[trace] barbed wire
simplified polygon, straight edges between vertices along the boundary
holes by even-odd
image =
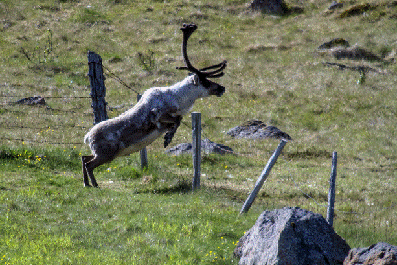
[[[64,145],[83,145],[83,142],[62,142],[43,140],[35,140],[23,138],[18,138],[0,137],[0,140],[14,141],[18,141],[23,143],[38,144]],[[294,179],[292,175],[288,175],[289,179],[293,182],[294,187],[308,199],[314,202],[317,207],[327,209],[329,205],[321,203],[308,193],[303,190],[298,182]],[[364,211],[368,214],[379,212],[381,210],[388,210],[397,208],[397,203],[394,203],[387,207],[378,207],[378,209],[369,210],[367,209]],[[334,208],[334,211],[340,214],[358,215],[363,214],[358,211],[347,211],[341,210],[337,208]],[[38,128],[21,126],[17,128],[43,129],[50,129],[51,127],[48,127]],[[192,128],[185,122],[181,123],[186,127]],[[252,158],[252,155],[242,155],[243,156]],[[61,128],[64,126],[55,126],[57,128]],[[241,155],[235,151],[235,154]],[[204,138],[206,135],[204,132]],[[287,163],[289,161],[284,161]],[[51,128],[55,128],[54,126]]]
[[[112,77],[114,79],[124,86],[133,91],[138,95],[140,95],[140,92],[139,92],[124,82],[119,76],[114,73],[108,68],[102,64],[103,68],[107,70],[108,72],[108,76]]]
[[[0,137],[0,140],[15,141],[19,141],[23,143],[43,144],[63,145],[82,145],[85,143],[79,142],[59,142],[43,140],[42,141],[36,140],[27,139],[21,138],[16,138]]]
[[[82,142],[67,142],[69,143],[43,140],[32,140],[30,139],[18,138],[0,137],[0,140],[15,141],[19,141],[23,143],[28,142],[28,143],[41,144],[66,145],[82,145]],[[319,207],[323,208],[327,208],[329,206],[320,203],[308,193],[302,190],[300,186],[290,174],[289,177],[292,181],[296,189],[300,192],[307,198],[311,200]],[[136,90],[127,84],[117,75],[110,70],[110,69],[103,65],[103,68],[107,70],[108,74],[107,75],[111,77],[127,88],[133,91],[138,95],[141,93]],[[41,96],[49,99],[87,99],[92,97],[84,96]],[[39,128],[24,126],[11,125],[10,128],[30,129],[34,129],[41,130],[50,129],[50,127],[45,127]],[[361,213],[354,211],[345,211],[335,208],[334,210],[339,213],[344,214],[352,214],[356,215]],[[54,109],[47,106],[46,110],[67,112],[72,113],[77,113],[72,110]],[[393,203],[390,207],[380,207],[384,210],[394,209],[397,205],[397,203]],[[0,95],[0,98],[24,98],[20,96],[12,96]],[[240,156],[252,158],[252,155],[248,155],[242,154],[235,151],[232,153]],[[201,133],[204,138],[210,139],[202,127]],[[43,115],[65,115],[67,114],[41,113],[36,114]],[[181,124],[191,129],[192,127],[187,122],[181,121]],[[6,102],[4,103],[0,103],[0,105],[12,105],[16,102]],[[229,153],[231,151],[219,146],[219,148]],[[374,209],[368,213],[378,212],[379,210]],[[61,128],[65,126],[52,126],[52,128]],[[81,126],[76,126],[77,129],[79,127],[83,129],[88,128]]]
[[[29,114],[31,118],[31,115],[39,116],[48,115],[52,116],[65,115],[77,114],[81,115],[83,113],[80,111],[83,107],[76,107],[69,109],[53,108],[47,105],[43,105],[37,104],[35,109],[43,110],[32,113],[31,111]],[[0,126],[1,128],[18,129],[44,130],[58,130],[67,127],[76,129],[80,129],[85,130],[91,127],[81,126],[78,124],[67,124],[38,127],[18,124],[10,124],[6,122],[1,122]],[[7,141],[21,142],[24,144],[28,143],[31,144],[40,144],[63,145],[82,145],[82,142],[66,142],[46,140],[41,140],[25,138],[19,138],[3,136],[0,139],[0,140]],[[16,105],[18,106],[23,105],[31,107],[33,105],[23,104],[17,104],[14,102],[8,102],[10,103],[0,104],[1,105],[6,105],[11,107],[4,110],[7,112],[17,114],[24,114],[24,112],[20,110],[15,110],[11,108]],[[59,99],[85,99],[91,97],[81,96],[50,96],[44,98]],[[1,95],[0,98],[23,98],[20,96],[7,96]]]
[[[39,97],[54,99],[88,99],[92,97],[87,96],[41,96]],[[26,98],[26,96],[12,96],[0,95],[0,98]]]
[[[300,192],[307,198],[313,201],[318,207],[323,208],[328,208],[328,205],[319,203],[318,201],[309,194],[301,189],[300,185],[297,183],[291,175],[289,175],[289,177],[292,181],[296,189]],[[361,213],[354,211],[346,211],[335,208],[334,207],[334,211],[340,214],[352,214],[356,215]],[[388,207],[379,207],[383,210],[388,210],[393,209],[397,207],[397,201],[390,206]],[[233,151],[233,153],[239,156],[247,157],[252,158],[252,155],[247,155],[239,153],[235,151]],[[201,130],[202,135],[208,139],[209,139],[204,130],[204,128],[202,128],[202,132]],[[374,209],[371,211],[369,211],[369,213],[372,213],[379,212],[379,209]],[[185,123],[184,124],[184,125],[190,128],[192,127]],[[218,147],[226,151],[230,151],[222,148],[222,147]],[[284,162],[288,164],[288,162],[284,158]],[[367,209],[367,212],[368,214],[368,210]]]
[[[9,125],[2,123],[1,125],[0,123],[0,128],[9,128],[26,129],[41,130],[58,129],[68,127],[73,128],[88,129],[92,127],[81,126],[77,124],[78,125],[73,124],[73,125],[66,126],[68,125],[56,125],[44,127],[33,127],[21,125]]]
[[[297,189],[307,198],[313,201],[318,207],[323,208],[328,208],[328,204],[324,204],[320,203],[314,198],[309,194],[301,189],[300,185],[298,184],[292,176],[290,173],[288,176],[292,181],[296,189]],[[334,211],[341,214],[352,214],[354,215],[361,214],[357,211],[346,211],[335,208],[334,207]],[[394,202],[391,206],[387,207],[379,207],[383,210],[386,210],[393,209],[397,207],[397,201],[395,204]],[[379,210],[374,209],[371,211],[368,212],[370,213],[379,212]],[[287,161],[286,161],[287,163],[289,162]],[[323,188],[327,189],[324,187],[323,187]]]
[[[32,114],[41,115],[61,115],[78,114],[82,114],[82,112],[77,110],[80,110],[84,107],[77,107],[66,110],[64,109],[54,108],[46,106],[37,106],[41,108],[38,108],[44,110],[43,112],[37,112]],[[7,112],[14,113],[21,113],[22,111],[20,110],[6,109]],[[48,113],[49,111],[56,112],[64,112],[62,113]],[[32,106],[30,105],[23,105],[26,106]],[[6,104],[7,106],[10,104]]]

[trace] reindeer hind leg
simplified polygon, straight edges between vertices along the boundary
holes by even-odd
[[[82,161],[82,168],[83,176],[84,186],[86,187],[90,187],[91,185],[89,183],[86,167],[86,163],[94,158],[94,156],[90,155],[92,156],[83,156],[81,157]]]
[[[111,161],[115,157],[106,157],[94,156],[93,159],[92,159],[85,163],[85,166],[86,172],[91,181],[93,187],[98,187],[98,185],[94,176],[93,171],[93,170],[99,166]]]

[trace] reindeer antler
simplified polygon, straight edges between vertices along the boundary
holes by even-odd
[[[188,58],[187,53],[187,42],[192,33],[197,29],[197,25],[193,24],[183,24],[183,25],[181,29],[183,33],[182,52],[182,53],[184,60],[186,66],[182,67],[177,67],[177,69],[182,70],[187,70],[200,76],[200,77],[209,78],[217,78],[223,76],[223,68],[224,70],[227,65],[227,61],[226,60],[219,64],[218,64],[203,68],[199,70],[193,66]],[[217,69],[209,72],[205,72],[206,70],[215,69],[215,68],[219,68]]]

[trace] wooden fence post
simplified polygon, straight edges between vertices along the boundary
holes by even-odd
[[[332,167],[330,179],[329,184],[330,184],[328,198],[327,218],[327,221],[330,226],[333,226],[334,211],[335,197],[335,189],[337,170],[337,152],[333,152],[332,159]]]
[[[270,173],[271,170],[275,163],[276,163],[277,159],[284,147],[287,142],[286,140],[282,139],[277,148],[274,152],[258,179],[253,190],[245,202],[240,212],[240,214],[248,212],[258,193]]]
[[[92,105],[94,116],[94,125],[100,122],[108,119],[106,108],[107,102],[106,104],[105,98],[106,94],[106,90],[104,82],[105,79],[103,75],[102,58],[97,54],[89,50],[88,55],[88,59],[89,71],[88,75],[90,79],[91,91],[90,95],[92,99]]]
[[[191,113],[192,119],[192,132],[193,136],[192,136],[193,160],[194,174],[192,187],[193,191],[200,188],[200,178],[201,156],[201,113],[197,112],[193,112]]]
[[[145,146],[142,150],[140,150],[141,166],[142,169],[145,168],[149,167],[148,166],[147,151]],[[138,94],[137,97],[137,101],[139,101],[141,99],[142,95]]]

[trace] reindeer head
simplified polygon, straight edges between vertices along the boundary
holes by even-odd
[[[192,33],[198,28],[195,24],[183,24],[181,29],[183,33],[182,53],[184,60],[186,66],[182,67],[177,67],[177,69],[183,70],[187,70],[196,75],[196,82],[198,83],[208,90],[209,95],[215,95],[219,97],[225,92],[225,87],[218,84],[207,79],[210,78],[218,78],[224,75],[223,70],[227,65],[226,60],[219,64],[203,68],[199,70],[192,66],[188,58],[187,53],[187,42]],[[207,71],[211,69],[213,71]]]

